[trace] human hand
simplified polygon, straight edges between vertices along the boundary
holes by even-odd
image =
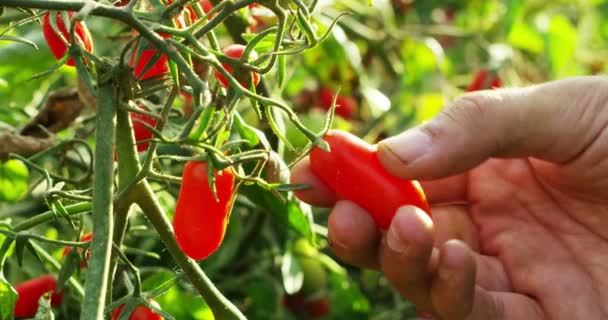
[[[355,266],[380,269],[392,285],[406,298],[415,304],[419,312],[428,312],[443,320],[512,319],[608,319],[608,280],[605,271],[608,266],[608,77],[577,77],[520,89],[503,89],[470,93],[458,99],[430,122],[378,143],[378,156],[385,167],[396,176],[420,181],[432,207],[433,221],[419,209],[407,205],[399,209],[386,233],[382,235],[365,211],[350,201],[337,201],[335,194],[312,173],[306,159],[298,163],[291,174],[293,182],[311,184],[314,189],[298,191],[296,196],[309,203],[333,208],[329,221],[329,238],[332,249],[341,259]]]

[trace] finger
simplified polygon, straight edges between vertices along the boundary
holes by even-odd
[[[357,266],[365,268],[378,268],[378,246],[381,236],[373,220],[366,211],[350,201],[338,201],[333,209],[328,222],[328,237],[331,248],[338,257],[348,263]]]
[[[380,246],[379,260],[381,269],[392,286],[398,290],[400,294],[415,304],[420,311],[428,311],[430,307],[429,292],[430,276],[429,267],[431,255],[433,251],[433,243],[434,233],[432,220],[422,210],[411,206],[405,206],[399,208]]]
[[[334,205],[337,200],[336,194],[317,177],[311,170],[308,156],[294,165],[291,172],[291,183],[298,184],[306,184],[311,186],[310,189],[294,191],[294,194],[301,200],[312,205],[323,207],[330,207]]]
[[[463,319],[468,320],[484,320],[488,319],[501,320],[521,319],[532,320],[539,320],[547,318],[540,305],[533,299],[525,295],[508,292],[492,292],[476,286],[474,302],[470,314],[464,318],[445,318],[445,320],[459,320]]]
[[[428,202],[432,204],[438,204],[458,202],[464,202],[468,201],[467,194],[467,190],[468,174],[461,174],[458,175],[440,179],[423,181],[419,181],[424,192]]]
[[[392,173],[403,178],[425,180],[451,176],[474,167],[492,157],[519,157],[530,156],[557,163],[565,163],[579,155],[596,139],[605,125],[603,118],[594,116],[601,113],[602,99],[608,87],[608,77],[581,77],[560,80],[522,89],[503,89],[470,93],[459,98],[431,121],[391,138],[381,141],[378,146],[378,156],[383,165]],[[561,130],[564,128],[575,128],[571,130]]]
[[[431,298],[434,309],[443,319],[450,320],[463,319],[470,314],[473,308],[474,295],[475,291],[476,265],[475,260],[471,251],[464,242],[457,240],[450,240],[441,245],[438,270],[433,280],[431,290]]]
[[[452,239],[457,239],[464,242],[475,251],[479,250],[479,246],[478,233],[476,228],[468,213],[468,207],[461,205],[444,205],[440,206],[434,206],[431,208],[435,232],[435,238],[434,243],[437,248],[445,242]]]

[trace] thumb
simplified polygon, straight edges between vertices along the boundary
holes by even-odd
[[[604,106],[608,98],[608,77],[577,77],[519,89],[504,89],[475,92],[460,97],[429,122],[378,143],[378,156],[383,165],[393,174],[406,179],[434,179],[464,172],[492,157],[534,157],[556,163],[567,163],[582,154],[607,125],[607,113]]]

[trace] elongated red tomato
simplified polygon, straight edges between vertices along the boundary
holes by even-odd
[[[173,223],[175,235],[178,244],[184,253],[195,260],[205,259],[218,249],[224,237],[228,221],[231,199],[233,191],[235,178],[231,169],[226,169],[214,172],[217,200],[214,196],[210,187],[207,172],[207,164],[203,162],[188,161],[184,167],[180,192],[177,202]]]
[[[69,45],[70,41],[69,27],[66,27],[61,11],[49,11],[44,15],[42,23],[42,31],[50,50],[57,59],[62,59],[69,49],[62,39],[55,31],[52,26],[51,19],[51,14],[57,27],[57,28],[61,35]],[[93,43],[89,32],[84,22],[76,22],[75,29],[75,38],[78,44],[82,45],[87,52],[92,52],[93,48]],[[66,63],[67,65],[74,66],[75,62],[73,58],[70,58]],[[73,12],[68,12],[67,14],[70,20],[75,13]]]
[[[163,320],[163,317],[155,313],[147,307],[140,305],[133,312],[129,317],[128,320]],[[111,313],[111,320],[118,320],[125,306],[121,305],[115,309]]]
[[[487,70],[482,70],[477,72],[473,81],[466,90],[466,91],[470,92],[475,91],[489,89],[493,89],[502,87],[502,83],[499,77],[494,72],[490,72]]]
[[[246,47],[242,45],[238,44],[234,44],[224,48],[223,52],[226,56],[237,59],[241,58],[243,54]],[[226,89],[229,85],[229,81],[225,78],[223,74],[216,69],[214,69],[214,73],[217,79]],[[252,75],[253,85],[256,87],[260,80],[260,75],[254,72]],[[233,69],[230,65],[222,64],[225,70],[229,72],[229,73],[233,73]],[[257,53],[253,50],[249,55],[249,59],[253,60],[257,58]],[[248,84],[244,82],[241,82],[241,86],[248,87]]]
[[[377,147],[368,143],[349,133],[337,130],[332,130],[324,138],[329,144],[331,151],[327,152],[315,147],[310,155],[310,164],[313,172],[342,199],[350,200],[367,210],[379,228],[387,230],[398,207],[405,205],[414,205],[431,214],[430,209],[423,191],[417,182],[401,179],[390,174],[382,165],[377,156]]]
[[[158,57],[156,55],[158,51],[152,43],[147,43],[143,49],[140,56],[139,54],[139,50],[136,49],[133,53],[130,60],[130,66],[135,68],[135,75],[138,79],[143,80],[159,76],[169,71],[168,61],[168,57],[163,54]],[[155,60],[153,65],[144,72],[144,70],[151,60]],[[165,38],[169,37],[168,35],[160,34]]]
[[[336,106],[335,113],[345,119],[352,119],[358,107],[357,101],[351,97],[339,95],[336,99]],[[318,106],[326,110],[330,109],[334,99],[335,92],[329,88],[324,87],[319,90],[318,97]]]
[[[136,113],[130,113],[131,118],[135,137],[137,144],[137,151],[142,152],[147,150],[149,144],[148,142],[140,143],[139,142],[153,138],[153,133],[143,123],[153,127],[157,124],[157,119],[144,114]],[[144,109],[144,107],[140,105],[139,108]]]
[[[81,237],[80,242],[84,242],[89,241],[92,239],[92,233],[90,232],[88,232]],[[67,247],[65,247],[62,254],[62,257],[65,257],[72,249],[71,245]],[[85,253],[87,261],[90,257],[90,249],[86,249],[88,250]],[[86,264],[83,260],[80,265],[80,268],[82,268],[86,267]]]
[[[54,306],[61,304],[62,298],[62,293],[55,293],[57,282],[52,275],[44,275],[37,278],[31,279],[16,285],[15,288],[18,294],[18,298],[14,310],[15,317],[22,317],[27,318],[34,317],[38,308],[38,301],[46,292],[52,292],[51,299],[51,305]]]

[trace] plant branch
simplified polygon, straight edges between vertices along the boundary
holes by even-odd
[[[96,140],[94,172],[93,201],[93,237],[90,248],[91,256],[85,284],[85,294],[82,305],[81,320],[94,319],[102,319],[106,300],[107,284],[110,266],[110,259],[112,252],[113,218],[112,210],[113,206],[113,160],[117,103],[114,83],[110,81],[100,82],[97,95],[98,99],[97,103]]]

